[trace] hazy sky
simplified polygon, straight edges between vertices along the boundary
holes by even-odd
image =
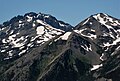
[[[3,23],[3,21],[6,21],[10,19],[15,16],[19,15],[23,15],[28,12],[36,12],[36,13],[40,12],[50,14],[56,17],[57,19],[62,20],[71,24],[74,25],[78,24],[78,23],[91,15],[102,12],[102,13],[106,13],[114,17],[116,17],[120,19],[120,0],[0,0],[0,23]]]

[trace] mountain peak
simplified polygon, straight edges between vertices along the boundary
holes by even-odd
[[[98,15],[103,16],[108,16],[108,14],[104,13],[99,13],[92,15],[95,16],[95,15],[98,16]]]
[[[4,27],[6,27],[12,25],[21,25],[25,24],[23,25],[28,24],[32,24],[31,28],[33,26],[35,26],[43,25],[43,23],[48,24],[51,26],[56,28],[59,29],[66,31],[67,31],[73,27],[69,24],[62,21],[58,20],[54,17],[52,15],[46,14],[39,12],[41,13],[29,12],[31,13],[26,13],[24,16],[20,15],[14,17],[10,20],[6,22],[3,23]]]
[[[39,13],[38,14],[33,12],[29,12],[31,13],[27,13],[23,16],[19,15],[15,17],[14,17],[9,21],[3,23],[3,25],[0,25],[0,30],[1,44],[3,44],[3,47],[0,47],[4,49],[3,51],[1,48],[2,53],[6,53],[7,57],[6,55],[3,60],[13,58],[17,56],[19,56],[23,54],[26,52],[27,52],[28,48],[37,47],[35,46],[40,46],[46,42],[53,39],[58,36],[64,33],[69,30],[71,30],[72,26],[62,21],[57,20],[56,18],[52,16],[47,14]],[[21,54],[19,50],[16,55],[14,53],[10,53],[11,50],[11,52],[15,51],[11,49],[15,49],[13,48],[24,49],[24,53],[23,52]],[[5,46],[9,46],[6,48],[4,48],[4,44]],[[9,48],[8,52],[6,49],[9,47]],[[5,50],[7,51],[4,51]]]
[[[31,13],[27,13],[23,16],[19,15],[6,22],[1,25],[0,26],[0,81],[55,81],[87,81],[85,80],[92,81],[119,81],[120,79],[119,75],[120,63],[119,58],[120,60],[120,20],[110,16],[106,14],[100,13],[93,15],[87,18],[75,27],[73,29],[71,25],[57,19],[51,15],[42,13],[38,13],[30,12]]]
[[[104,25],[105,25],[108,24],[106,25],[116,26],[120,25],[120,20],[117,19],[113,17],[108,15],[109,14],[99,13],[92,16],[94,18],[99,22]]]

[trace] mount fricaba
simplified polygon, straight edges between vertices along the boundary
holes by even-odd
[[[31,12],[21,16],[19,15],[4,23],[0,25],[0,81],[119,81],[120,79],[120,20],[110,16],[106,14],[100,13],[93,15],[92,15],[74,27],[62,21],[57,20],[56,18],[50,15],[41,13],[35,13]]]

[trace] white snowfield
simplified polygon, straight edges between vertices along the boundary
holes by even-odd
[[[47,41],[53,38],[57,35],[59,35],[63,33],[65,31],[58,29],[57,29],[44,22],[40,20],[38,21],[36,21],[42,24],[43,26],[36,27],[38,28],[36,30],[37,34],[36,32],[37,36],[31,39],[33,40],[30,41],[33,41],[37,39],[38,38],[42,40],[37,40],[38,45],[39,44],[42,44],[46,42],[44,41]]]
[[[37,30],[37,34],[42,34],[40,35],[44,34],[44,27],[43,26],[39,26],[38,28],[37,26],[36,32]]]
[[[103,66],[102,64],[98,65],[93,65],[93,68],[91,68],[91,72],[93,70],[95,70]]]
[[[67,40],[71,33],[72,32],[66,32],[63,36],[59,37],[63,40]]]

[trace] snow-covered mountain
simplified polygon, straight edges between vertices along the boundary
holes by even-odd
[[[119,81],[120,79],[119,73],[120,65],[120,60],[119,62],[120,57],[119,52],[120,54],[120,20],[110,16],[106,14],[100,13],[92,15],[74,27],[62,21],[57,20],[56,18],[50,15],[41,13],[36,14],[36,13],[31,12],[29,13],[28,13],[23,16],[18,16],[13,18],[9,21],[5,22],[1,25],[0,26],[0,81],[87,81]]]
[[[104,54],[107,53],[111,53],[109,54],[114,55],[114,51],[119,48],[116,47],[119,47],[120,39],[120,20],[119,20],[108,15],[107,14],[99,13],[100,14],[96,14],[91,16],[79,24],[74,31],[82,36],[92,40],[94,43],[101,47],[104,51],[104,53],[102,53],[103,58],[104,56]],[[101,60],[104,60],[106,59],[103,59],[101,56]]]
[[[30,50],[28,49],[30,49],[34,47],[40,46],[45,43],[45,42],[50,40],[64,33],[68,30],[72,28],[72,26],[68,24],[61,21],[59,21],[54,17],[53,16],[41,13],[35,14],[37,13],[30,12],[32,13],[28,13],[23,16],[18,16],[13,18],[9,21],[3,23],[3,25],[1,25],[0,32],[0,37],[1,37],[0,41],[1,53],[3,56],[0,60],[4,60],[24,54]]]
[[[120,50],[119,52],[120,48],[120,20],[110,16],[106,14],[101,13],[93,15],[92,15],[86,19],[76,26],[76,27],[74,31],[75,32],[77,33],[88,40],[89,41],[93,42],[95,46],[91,45],[90,45],[92,49],[92,54],[94,50],[95,50],[95,51],[99,56],[99,58],[101,62],[96,63],[98,64],[92,64],[93,68],[91,68],[93,77],[97,78],[98,80],[96,81],[119,81],[120,79],[119,72],[120,66],[119,68],[120,64],[119,59],[120,54],[119,56]],[[86,47],[83,48],[85,49],[89,49],[88,46]],[[93,59],[95,59],[94,57]],[[96,46],[98,47],[95,47]],[[108,79],[105,79],[106,78]]]

